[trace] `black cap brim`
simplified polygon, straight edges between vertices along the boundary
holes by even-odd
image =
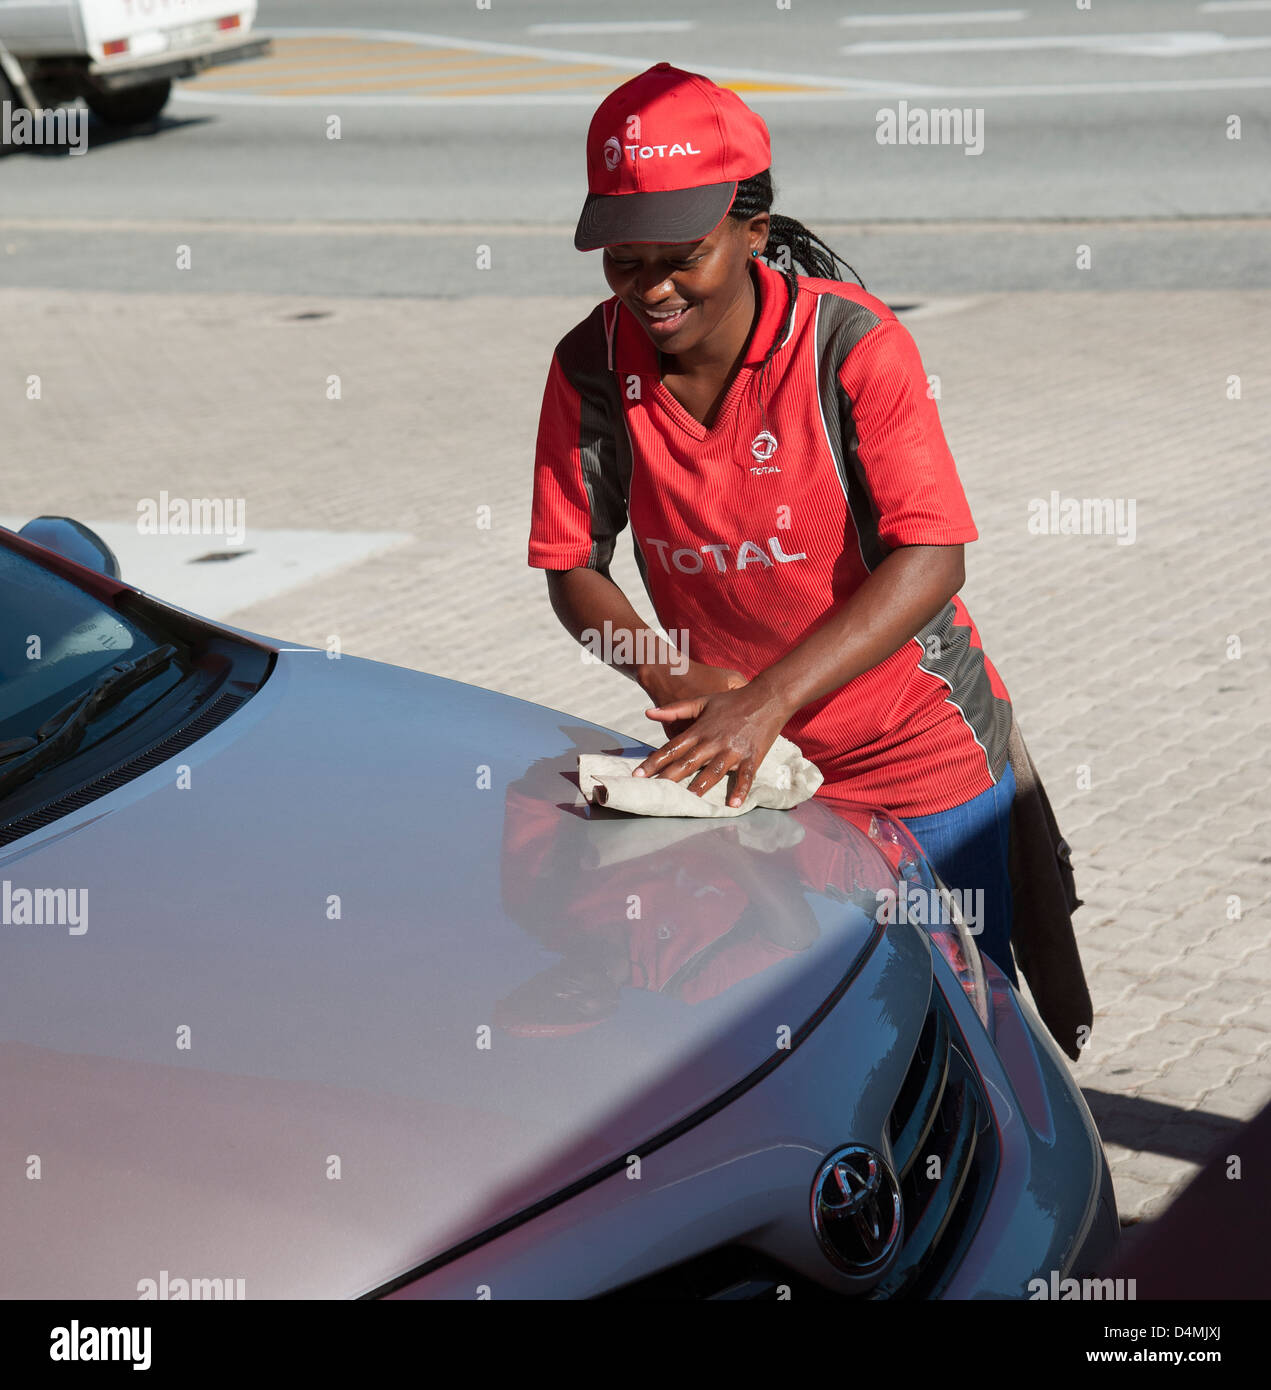
[[[633,243],[679,243],[699,240],[713,231],[728,211],[736,194],[736,180],[723,183],[670,191],[606,195],[588,194],[579,218],[574,239],[576,250],[588,251],[611,245]]]

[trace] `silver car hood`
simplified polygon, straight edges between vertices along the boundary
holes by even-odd
[[[7,1298],[180,1296],[181,1280],[220,1280],[248,1298],[353,1296],[368,1292],[628,1157],[779,1059],[869,951],[878,931],[867,900],[896,879],[863,827],[817,803],[725,821],[656,820],[585,811],[571,777],[578,752],[638,747],[603,729],[510,697],[377,663],[292,649],[242,710],[175,758],[0,852],[4,955],[0,1095],[9,1159],[4,1166],[0,1293]],[[82,892],[79,924],[15,922],[20,889]]]

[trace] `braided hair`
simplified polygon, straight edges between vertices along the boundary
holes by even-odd
[[[865,289],[864,283],[854,269],[817,236],[797,220],[780,214],[772,214],[770,210],[774,199],[774,190],[770,169],[740,182],[728,215],[733,219],[744,222],[762,213],[770,213],[769,245],[775,244],[788,252],[788,259],[802,268],[804,274],[815,278],[842,279],[837,268],[838,264],[844,265]]]
[[[778,265],[787,286],[787,308],[783,325],[789,324],[798,292],[797,274],[792,266],[798,265],[805,275],[815,278],[842,280],[837,267],[843,265],[865,290],[865,285],[855,270],[816,235],[796,219],[769,212],[775,196],[770,169],[739,182],[728,216],[743,223],[762,213],[770,213],[769,248],[775,245],[787,255],[778,258]],[[786,335],[783,330],[775,335],[761,366],[759,377],[759,394],[764,425],[766,429],[766,412],[763,396],[763,383],[768,364]],[[763,259],[770,259],[766,248]]]

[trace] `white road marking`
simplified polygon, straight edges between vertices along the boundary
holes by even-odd
[[[1137,95],[1157,93],[1244,90],[1271,87],[1271,77],[1246,77],[994,85],[930,84],[901,79],[881,80],[714,65],[694,64],[694,70],[715,80],[750,79],[761,82],[802,84],[826,89],[821,91],[746,93],[749,103],[853,100],[875,101],[880,97],[952,97],[975,98],[1094,95]],[[177,82],[172,99],[193,104],[252,107],[339,108],[404,108],[450,106],[596,106],[595,93],[553,93],[502,94],[456,97],[412,95],[314,96],[300,97],[204,91]],[[369,39],[501,54],[513,54],[610,66],[627,72],[649,63],[640,58],[474,40],[444,35],[373,29],[288,28],[259,30],[273,37],[343,37],[359,41]]]
[[[276,235],[360,236],[445,237],[449,236],[482,237],[489,235],[490,224],[477,222],[426,223],[416,222],[274,222],[208,218],[189,220],[172,219],[8,217],[0,216],[0,231],[10,230],[23,232],[52,231],[79,233],[118,233],[187,234],[194,225],[201,232],[242,233],[251,236]],[[499,222],[500,231],[518,235],[535,235],[573,239],[573,225]]]
[[[1213,31],[1161,31],[1149,33],[1088,35],[1024,36],[863,41],[843,46],[840,51],[847,56],[899,56],[908,54],[987,53],[1075,49],[1099,53],[1155,57],[1185,57],[1236,52],[1271,47],[1271,37],[1230,38]]]
[[[463,50],[500,56],[519,56],[540,58],[546,61],[609,67],[634,74],[660,60],[634,56],[471,39],[441,34],[372,29],[270,28],[257,31],[271,37],[286,38],[335,37],[358,41],[375,40],[417,45],[423,47]],[[705,76],[755,80],[760,82],[831,86],[846,89],[889,91],[898,89],[895,82],[777,71],[732,65],[694,64],[693,70]],[[584,95],[569,104],[595,104],[594,95]],[[432,97],[413,100],[427,102],[465,99]],[[333,98],[326,95],[321,101],[328,104]],[[513,96],[512,101],[527,99]]]
[[[140,535],[135,522],[84,520],[117,555],[123,580],[156,598],[208,618],[219,619],[363,561],[377,553],[414,539],[406,533],[264,530],[248,524],[242,546],[229,546],[222,535]],[[231,560],[190,563],[205,554],[238,551]],[[0,518],[0,524],[17,532],[29,518]]]
[[[622,34],[684,32],[696,28],[696,22],[688,20],[652,20],[648,21],[584,21],[537,23],[527,26],[527,32],[535,34],[564,34],[607,33]]]
[[[412,238],[469,237],[489,234],[489,223],[390,223],[264,222],[209,219],[185,220],[34,218],[0,217],[0,230],[68,232],[83,235],[134,233],[187,234],[193,228],[208,233],[290,237],[301,235],[336,238],[389,235]],[[1095,225],[1101,228],[1166,230],[1216,233],[1233,226],[1233,219],[1221,217],[1131,216],[1064,219],[1064,224]],[[1014,235],[1047,234],[1055,228],[1053,222],[995,218],[909,223],[904,228],[906,235],[1009,231]],[[574,226],[557,223],[499,224],[499,232],[517,236],[534,236],[572,242]],[[896,230],[895,222],[854,221],[849,223],[830,219],[817,225],[836,235],[858,234],[885,235]],[[1243,230],[1259,230],[1271,236],[1271,216],[1241,216],[1234,221]],[[11,525],[0,517],[0,525]]]
[[[839,24],[845,27],[886,27],[929,24],[938,25],[969,23],[1017,22],[1026,18],[1029,12],[1020,8],[958,12],[914,13],[890,15],[879,14],[841,17]]]
[[[983,86],[932,86],[899,80],[889,84],[871,84],[871,90],[839,89],[832,79],[824,79],[825,91],[745,93],[747,104],[758,107],[768,103],[840,101],[877,101],[891,97],[973,98],[977,99],[1157,94],[1271,89],[1271,76],[1240,78],[1175,79]],[[598,105],[595,94],[539,94],[454,97],[396,96],[328,96],[287,97],[189,91],[175,86],[172,99],[194,104],[254,107],[315,108],[329,111],[350,108],[398,108],[460,106],[576,106],[593,109]],[[693,70],[704,72],[700,64]]]

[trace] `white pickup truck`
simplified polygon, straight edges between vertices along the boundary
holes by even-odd
[[[154,119],[168,101],[172,79],[191,75],[207,67],[258,56],[268,51],[270,40],[251,33],[257,10],[257,0],[0,0],[0,98],[37,110],[69,102],[80,96],[99,118],[112,124],[131,124]]]

